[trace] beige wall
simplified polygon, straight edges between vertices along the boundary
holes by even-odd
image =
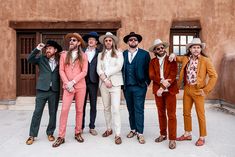
[[[235,53],[235,1],[233,0],[179,0],[121,0],[101,0],[97,2],[90,0],[33,0],[0,0],[0,29],[2,33],[0,37],[1,58],[0,67],[0,90],[0,100],[7,100],[16,98],[16,33],[13,29],[9,28],[9,20],[26,21],[86,21],[119,20],[122,22],[122,26],[118,31],[118,36],[121,41],[119,45],[123,50],[127,46],[122,42],[122,38],[131,31],[135,31],[143,36],[143,41],[139,46],[145,49],[148,49],[155,38],[161,38],[162,40],[169,41],[169,36],[171,24],[173,20],[200,20],[202,29],[201,34],[202,39],[207,45],[206,51],[212,59],[218,73],[219,73],[222,56],[228,53]],[[220,87],[221,79],[220,77],[215,89],[209,97],[212,99],[218,99],[220,96]],[[230,82],[233,87],[235,82]]]

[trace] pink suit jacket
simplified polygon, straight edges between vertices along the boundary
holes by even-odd
[[[79,60],[74,61],[74,66],[71,62],[69,65],[65,65],[65,61],[67,53],[68,52],[65,52],[61,54],[60,61],[60,67],[59,71],[63,84],[63,88],[65,88],[66,84],[70,81],[74,80],[77,83],[74,86],[75,89],[82,88],[86,88],[85,76],[87,75],[88,65],[88,61],[87,57],[85,53],[80,53],[82,54],[83,62],[82,66],[81,68]]]

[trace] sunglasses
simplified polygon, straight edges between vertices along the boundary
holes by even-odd
[[[70,41],[75,42],[78,40],[74,39],[70,39],[69,41],[72,42]]]
[[[106,42],[112,42],[112,39],[106,39],[108,40],[103,40]]]
[[[128,39],[128,41],[137,41],[139,40],[135,38],[132,38]]]
[[[165,48],[164,47],[161,47],[153,49],[158,51],[160,50]]]

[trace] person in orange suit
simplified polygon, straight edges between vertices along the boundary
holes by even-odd
[[[160,129],[160,136],[154,140],[156,141],[154,142],[161,142],[167,139],[167,131],[169,135],[169,148],[171,149],[175,149],[176,147],[176,141],[175,143],[176,137],[177,128],[176,109],[176,95],[178,92],[177,82],[176,78],[177,74],[177,64],[174,60],[174,62],[169,62],[167,53],[165,49],[168,47],[168,43],[164,42],[163,43],[160,39],[156,39],[153,44],[149,49],[150,52],[153,52],[156,57],[151,60],[149,66],[149,76],[150,78],[153,82],[153,93],[155,97],[156,104],[158,112],[158,116]],[[168,132],[167,130],[168,127]]]

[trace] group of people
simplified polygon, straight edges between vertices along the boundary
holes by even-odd
[[[145,139],[143,135],[144,131],[144,110],[145,98],[148,87],[152,79],[153,85],[153,93],[155,98],[158,114],[160,132],[160,136],[155,139],[155,142],[161,142],[169,138],[169,149],[176,149],[176,141],[192,140],[191,111],[194,102],[199,124],[200,136],[196,143],[197,147],[205,144],[206,128],[204,101],[205,97],[213,88],[217,79],[217,74],[211,62],[203,51],[205,44],[198,38],[194,38],[191,43],[187,44],[187,53],[183,56],[177,56],[173,53],[169,55],[166,51],[169,43],[156,39],[153,44],[149,49],[155,56],[152,60],[148,52],[138,47],[139,44],[142,40],[142,36],[132,31],[122,39],[128,45],[128,49],[122,52],[117,47],[118,41],[118,37],[109,32],[104,35],[100,36],[95,32],[91,32],[82,36],[77,33],[70,33],[65,36],[65,40],[69,42],[69,47],[68,51],[62,51],[62,47],[56,42],[52,40],[47,41],[45,45],[41,43],[32,51],[28,58],[29,63],[37,64],[39,68],[39,77],[37,83],[36,103],[30,127],[29,137],[25,143],[29,145],[33,143],[38,134],[41,118],[46,102],[48,102],[49,116],[49,123],[46,131],[49,141],[56,141],[51,145],[56,148],[65,142],[65,138],[68,115],[73,99],[75,99],[76,120],[75,121],[75,139],[81,143],[85,141],[82,135],[85,125],[85,116],[87,99],[89,95],[90,109],[89,133],[95,136],[98,134],[95,128],[95,122],[97,111],[97,91],[100,89],[104,110],[106,129],[102,136],[105,137],[115,134],[114,139],[115,144],[122,144],[121,131],[121,118],[120,114],[121,92],[123,90],[124,95],[129,115],[130,132],[127,134],[127,138],[132,138],[136,136],[139,143],[144,145]],[[184,83],[183,109],[185,132],[181,137],[176,137],[177,128],[176,111],[176,95],[183,80]],[[58,107],[60,91],[60,77],[63,84],[62,108],[60,116],[58,135],[57,139],[53,136],[56,126],[56,115]],[[182,67],[179,80],[176,80],[177,72],[177,62],[182,63]],[[100,53],[97,47],[98,42],[103,45],[103,49]],[[114,124],[114,132],[112,128],[112,116]],[[40,52],[45,47],[45,54]]]

